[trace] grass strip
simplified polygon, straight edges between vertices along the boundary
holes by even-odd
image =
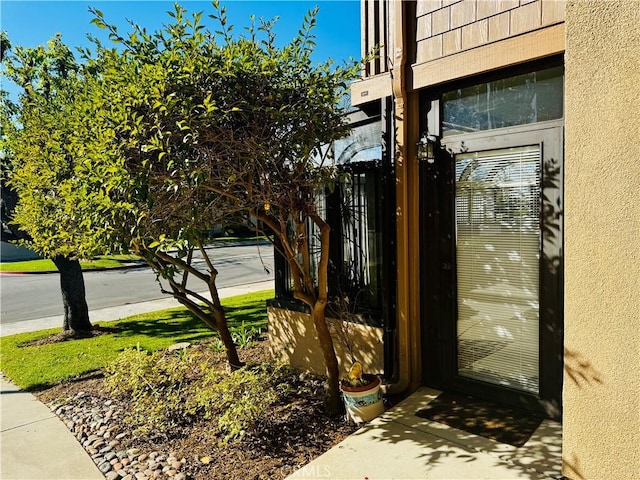
[[[55,343],[27,346],[32,342],[60,332],[62,329],[51,329],[8,336],[0,338],[0,369],[6,377],[25,390],[40,390],[85,373],[100,369],[115,359],[118,354],[127,348],[138,347],[150,351],[158,350],[179,342],[195,343],[212,338],[216,334],[183,307],[178,307],[129,317],[118,321],[100,323],[101,327],[110,328],[112,332],[86,339],[78,339]],[[254,327],[267,328],[266,300],[273,297],[273,290],[268,290],[223,299],[231,332]]]
[[[43,272],[58,271],[51,259],[37,259],[33,260],[12,262],[6,262],[0,263],[0,271],[9,272]],[[80,260],[82,270],[91,269],[105,269],[123,266],[124,264],[139,260],[138,256],[132,255],[117,255],[113,256],[100,256],[90,260]]]

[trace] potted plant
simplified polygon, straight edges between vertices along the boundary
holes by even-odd
[[[380,389],[381,379],[375,375],[364,373],[363,368],[361,363],[356,361],[352,365],[346,378],[342,379],[340,387],[343,397],[348,417],[356,423],[368,422],[384,412],[384,406]]]

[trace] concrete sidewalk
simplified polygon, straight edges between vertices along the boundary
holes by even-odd
[[[3,480],[16,479],[103,480],[104,478],[84,449],[57,416],[31,394],[21,391],[2,377],[0,381],[0,476]]]
[[[465,432],[415,416],[415,412],[423,408],[441,393],[433,389],[423,388],[316,459],[290,475],[287,479],[365,479],[369,480],[454,479],[525,479],[529,480],[558,479],[562,478],[561,465],[561,426],[558,422],[544,421],[525,445],[519,448]]]

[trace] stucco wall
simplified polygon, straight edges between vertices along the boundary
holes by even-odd
[[[311,316],[306,314],[274,307],[268,307],[269,335],[272,355],[275,359],[324,376],[326,371]],[[378,374],[383,372],[383,360],[382,329],[346,322],[345,326],[348,330],[347,335],[356,360],[360,361],[368,373],[374,373]],[[341,372],[341,376],[345,376],[351,365],[351,361],[343,343],[333,328],[332,334]]]
[[[568,2],[566,13],[566,67],[565,248],[565,358],[563,444],[564,474],[572,479],[640,478],[640,287],[640,72],[640,9],[635,1],[576,0]]]

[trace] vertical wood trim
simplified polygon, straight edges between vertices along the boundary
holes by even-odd
[[[398,372],[397,383],[392,386],[392,391],[416,390],[420,384],[421,354],[420,323],[420,294],[419,269],[414,268],[419,254],[418,221],[418,168],[414,142],[417,137],[418,109],[417,93],[407,94],[412,82],[410,63],[415,41],[415,2],[399,2],[393,2],[393,17],[395,21],[392,80],[396,142],[395,157],[396,176],[397,214],[396,232],[397,238],[397,310]]]
[[[365,57],[369,50],[368,41],[368,35],[367,8],[367,0],[361,0],[360,2],[361,40],[361,58]],[[367,65],[363,65],[362,74],[363,77],[367,77]]]
[[[411,369],[411,389],[415,390],[422,384],[421,300],[420,269],[415,266],[420,264],[420,256],[419,187],[419,165],[417,159],[416,142],[419,136],[419,94],[411,88],[407,94],[405,109],[405,120],[406,124],[405,131],[407,163],[407,176],[406,187],[408,191],[408,214],[405,218],[408,222],[408,249],[411,262],[408,266],[409,298],[409,327],[411,343],[410,349]],[[410,77],[411,71],[409,64],[406,70],[407,82],[411,81]]]
[[[376,43],[376,14],[375,16],[376,8],[376,0],[367,0],[367,33],[368,43],[369,49],[373,48]],[[367,73],[370,76],[375,75],[378,73],[376,69],[376,61],[377,60],[373,59],[368,62],[368,66]]]
[[[378,47],[381,43],[380,19],[381,15],[381,0],[374,0],[374,16],[373,20],[374,24],[374,46]],[[374,60],[375,69],[374,74],[377,75],[381,72],[381,62],[383,61],[379,55],[376,55],[376,57]]]
[[[387,71],[391,71],[395,63],[394,55],[395,47],[395,38],[396,26],[394,12],[396,2],[394,0],[390,0],[387,4],[386,15],[387,13],[387,32],[386,36],[388,44],[386,47],[387,57]]]
[[[378,73],[383,73],[388,71],[388,66],[386,49],[387,47],[386,22],[388,14],[388,0],[380,0],[379,11],[379,43],[380,47],[379,54],[379,62],[380,68]]]
[[[408,234],[408,190],[406,186],[408,178],[406,139],[405,107],[406,85],[406,56],[404,40],[405,21],[404,16],[404,2],[395,0],[392,4],[394,27],[394,49],[392,53],[393,62],[392,79],[392,85],[394,101],[396,192],[396,209],[397,269],[398,273],[397,284],[397,329],[398,363],[397,374],[395,379],[396,383],[391,387],[391,391],[403,392],[408,387],[411,375],[409,319],[409,280],[408,275],[409,267]]]

